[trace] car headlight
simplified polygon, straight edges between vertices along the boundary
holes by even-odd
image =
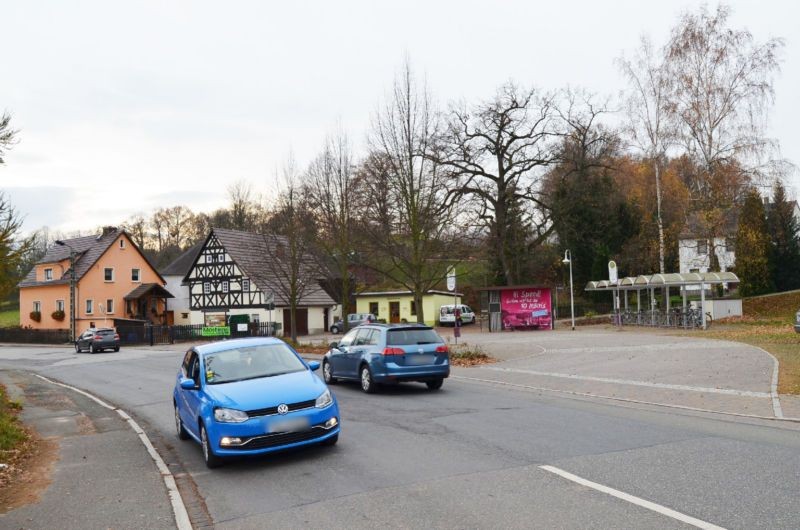
[[[238,410],[225,408],[216,408],[214,411],[214,417],[216,421],[226,423],[236,423],[243,422],[249,419],[247,413]]]
[[[315,404],[316,408],[324,408],[330,405],[333,401],[333,399],[330,390],[325,390],[325,392],[318,397]]]

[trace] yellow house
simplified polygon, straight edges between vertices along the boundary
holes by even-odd
[[[380,320],[384,320],[388,323],[417,322],[417,312],[412,293],[408,291],[376,291],[372,292],[363,292],[356,295],[356,313],[372,313]],[[439,308],[443,305],[461,303],[461,293],[454,293],[446,291],[430,290],[423,296],[422,305],[423,314],[426,324],[433,326],[437,324],[439,312]]]

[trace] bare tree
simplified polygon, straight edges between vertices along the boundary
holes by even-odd
[[[557,150],[553,142],[558,139],[554,116],[554,96],[541,95],[534,89],[523,89],[510,82],[499,88],[494,98],[477,105],[473,109],[453,108],[441,149],[436,154],[442,158],[438,161],[449,171],[456,181],[453,192],[456,199],[471,198],[476,199],[478,221],[489,233],[490,252],[498,264],[495,281],[511,285],[519,282],[521,273],[519,261],[525,254],[528,246],[536,246],[546,240],[551,228],[547,214],[547,209],[540,196],[541,170],[556,160]],[[515,236],[522,228],[523,232],[531,231],[535,234],[532,241],[514,242]]]
[[[252,228],[258,221],[258,208],[257,198],[250,183],[244,180],[239,180],[228,187],[228,194],[230,203],[229,212],[229,218],[230,224],[229,228],[244,231],[252,230]]]
[[[357,192],[355,169],[350,144],[346,135],[341,129],[335,134],[327,138],[323,150],[311,164],[307,171],[305,187],[309,206],[318,219],[315,248],[321,252],[320,269],[325,276],[335,287],[342,310],[344,326],[348,326],[346,316],[350,311],[350,298],[353,285],[350,268],[353,262],[356,245],[354,235],[355,226],[354,197]]]
[[[147,248],[149,236],[148,229],[148,223],[144,216],[140,213],[131,216],[128,220],[123,223],[122,228],[126,230],[130,235],[134,243],[142,249]]]
[[[450,265],[457,260],[451,244],[457,231],[451,226],[454,204],[447,198],[445,177],[432,152],[439,125],[429,94],[416,83],[410,65],[407,61],[400,76],[396,78],[390,96],[374,117],[369,141],[370,155],[361,169],[360,181],[365,187],[364,200],[358,209],[362,213],[361,226],[369,253],[364,262],[393,282],[403,286],[413,293],[418,322],[424,322],[423,295],[443,280]]]
[[[0,165],[4,163],[4,157],[5,153],[15,142],[15,137],[18,131],[12,129],[10,125],[11,117],[8,113],[4,112],[0,117]]]
[[[638,49],[631,59],[623,57],[617,61],[619,67],[628,84],[626,96],[627,124],[626,131],[634,144],[651,164],[655,180],[659,253],[659,273],[665,273],[665,246],[664,225],[662,213],[662,197],[661,174],[663,165],[666,161],[667,150],[675,138],[675,129],[670,110],[673,79],[662,57],[657,56],[649,39],[643,36]]]
[[[271,275],[276,278],[272,288],[277,290],[276,294],[289,304],[291,337],[292,341],[297,341],[297,310],[305,298],[321,290],[317,265],[311,253],[311,246],[315,236],[315,222],[300,184],[294,160],[290,158],[283,169],[282,191],[277,198],[275,206],[266,224],[266,232],[264,236],[273,258],[267,262]]]
[[[670,96],[674,103],[671,108],[679,127],[679,132],[689,156],[700,170],[687,177],[687,184],[701,218],[706,219],[706,233],[712,246],[730,210],[738,203],[765,167],[761,162],[775,145],[764,134],[768,108],[773,100],[773,77],[779,68],[778,55],[784,43],[779,39],[770,39],[763,43],[756,42],[749,30],[732,28],[727,24],[731,9],[721,4],[712,14],[704,6],[697,14],[685,13],[673,29],[667,48],[667,63],[674,85]],[[710,268],[719,269],[716,249],[710,251]]]

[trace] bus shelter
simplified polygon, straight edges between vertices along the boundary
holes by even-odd
[[[616,322],[621,325],[619,297],[620,293],[624,293],[624,308],[627,314],[629,300],[628,291],[636,291],[636,298],[638,323],[642,325],[641,319],[649,317],[651,321],[650,325],[655,325],[656,314],[655,307],[655,293],[656,289],[665,291],[666,307],[665,316],[667,325],[671,325],[670,289],[678,288],[682,295],[683,313],[687,311],[687,286],[699,286],[701,298],[700,320],[702,329],[706,329],[707,325],[705,307],[705,290],[707,286],[736,283],[740,282],[738,278],[733,272],[707,272],[705,273],[679,273],[657,274],[646,276],[627,277],[614,281],[609,280],[591,281],[585,286],[585,291],[608,291],[613,294]],[[641,304],[642,290],[649,294],[650,305],[649,315],[643,315]]]

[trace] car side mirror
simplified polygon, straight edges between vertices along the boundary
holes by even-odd
[[[308,364],[309,368],[311,371],[315,371],[319,369],[320,367],[320,362],[316,361],[309,361]]]
[[[330,349],[338,349],[338,347],[339,343],[336,341],[334,341],[330,343],[329,346]]]
[[[189,390],[195,390],[197,387],[194,380],[189,378],[182,378],[180,382],[180,386],[182,389]]]

